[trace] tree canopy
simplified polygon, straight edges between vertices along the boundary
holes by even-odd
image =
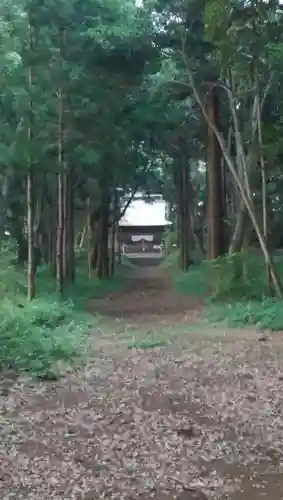
[[[100,0],[45,2],[37,0],[6,0],[0,5],[1,33],[0,75],[1,89],[1,234],[9,233],[17,244],[19,262],[28,262],[30,298],[34,297],[37,262],[44,260],[57,278],[57,288],[62,291],[65,283],[74,278],[76,236],[87,222],[89,234],[89,269],[96,269],[100,278],[114,273],[113,252],[109,250],[110,232],[115,241],[123,198],[138,191],[162,193],[169,204],[181,255],[180,266],[187,271],[194,250],[211,259],[239,251],[246,244],[259,242],[275,292],[281,296],[281,284],[273,265],[271,248],[281,244],[282,208],[282,92],[283,72],[282,7],[278,1],[200,0],[162,1]]]

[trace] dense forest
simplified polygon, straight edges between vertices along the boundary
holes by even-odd
[[[37,295],[37,275],[42,265],[49,268],[58,292],[62,295],[66,286],[76,280],[76,266],[80,247],[87,246],[88,275],[102,280],[114,276],[116,260],[113,247],[119,220],[125,208],[123,200],[132,196],[136,191],[161,193],[170,205],[174,231],[166,238],[178,244],[179,266],[186,273],[195,259],[233,265],[230,286],[245,280],[245,258],[238,258],[250,246],[262,254],[266,272],[263,291],[282,298],[282,285],[273,258],[274,251],[282,244],[282,180],[281,163],[283,156],[282,129],[283,36],[281,28],[283,11],[278,1],[198,0],[168,1],[98,0],[46,2],[35,0],[5,1],[0,6],[2,47],[1,56],[1,217],[0,226],[3,251],[17,249],[15,266],[27,269],[27,294],[30,301]]]

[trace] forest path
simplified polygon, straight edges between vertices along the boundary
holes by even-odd
[[[280,334],[260,344],[251,330],[225,331],[199,322],[200,301],[179,295],[173,288],[169,276],[160,268],[144,267],[130,269],[124,289],[103,299],[90,301],[90,308],[104,315],[86,347],[87,363],[60,381],[38,384],[30,383],[25,379],[15,381],[0,410],[0,497],[4,500],[73,500],[149,500],[262,500],[282,500],[283,482],[283,344]],[[165,336],[166,344],[158,347],[129,349],[129,340],[134,333],[136,339],[149,335]]]
[[[146,325],[152,323],[156,326],[161,324],[168,325],[179,323],[195,322],[200,313],[202,301],[194,297],[189,297],[177,292],[174,288],[169,273],[165,270],[155,265],[147,266],[147,259],[135,259],[140,263],[135,267],[129,267],[126,275],[125,286],[120,290],[101,299],[95,299],[90,302],[89,306],[89,310],[110,317],[114,317],[127,322],[129,320],[138,326]],[[153,259],[150,259],[151,264]]]

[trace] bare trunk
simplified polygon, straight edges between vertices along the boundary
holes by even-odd
[[[58,218],[57,223],[57,230],[56,253],[56,269],[57,289],[58,293],[62,295],[64,287],[63,250],[64,217],[64,184],[63,161],[63,100],[62,91],[59,87],[58,96],[58,167],[59,171],[57,179],[58,183],[58,188],[57,207],[58,205],[57,214]]]
[[[261,172],[262,190],[262,210],[263,232],[263,236],[265,240],[268,249],[268,224],[267,201],[267,184],[266,169],[263,154],[262,148],[263,144],[262,129],[261,116],[260,97],[258,94],[257,113],[257,123],[258,133],[259,155]],[[267,281],[271,289],[271,273],[270,266],[266,260],[266,265]]]
[[[64,217],[64,212],[63,208],[64,204],[63,202],[64,194],[64,187],[63,174],[62,172],[58,174],[58,197],[57,201],[58,205],[58,213],[57,230],[56,253],[56,271],[57,289],[58,293],[62,295],[64,288],[63,265],[63,239]]]
[[[69,212],[68,197],[68,173],[65,171],[63,175],[63,231],[62,239],[63,237],[62,248],[62,258],[63,272],[64,282],[68,281],[69,269],[69,250],[68,246],[69,242],[68,225],[68,221],[70,216]]]
[[[189,213],[190,223],[192,234],[193,240],[194,238],[195,247],[197,252],[200,257],[203,257],[204,253],[204,251],[201,239],[198,233],[197,233],[195,217],[193,210],[191,206],[190,199],[189,202]]]
[[[57,227],[58,213],[58,209],[57,196],[53,196],[52,199],[51,211],[50,216],[50,220],[49,243],[49,260],[51,268],[51,273],[54,278],[56,278],[56,262],[57,240]],[[57,178],[57,182],[58,184],[58,180]],[[58,191],[58,186],[57,189]]]
[[[187,159],[183,150],[181,148],[181,164],[176,165],[174,173],[174,183],[176,192],[177,208],[177,222],[178,244],[180,251],[179,263],[182,270],[187,271],[191,263],[190,255],[189,255],[191,232],[191,227],[190,223],[191,221],[189,207],[189,183]]]
[[[27,217],[28,239],[28,300],[31,301],[35,296],[35,274],[34,251],[34,242],[33,221],[34,217],[33,216],[34,209],[33,204],[33,176],[31,170],[27,177]]]
[[[73,171],[70,167],[69,172],[69,176],[68,199],[69,214],[68,227],[68,247],[69,271],[68,276],[71,282],[75,282],[75,259],[74,244],[75,232],[74,227],[75,223],[74,218],[74,200],[73,177]]]
[[[99,279],[109,278],[110,272],[109,263],[109,248],[108,244],[109,238],[109,223],[110,201],[110,197],[107,188],[103,188],[102,191],[100,212],[99,229],[99,246],[98,257],[97,274]]]
[[[73,209],[72,190],[71,179],[71,172],[69,169],[64,175],[64,217],[63,240],[63,269],[64,279],[67,281],[74,281],[74,234]]]
[[[28,135],[28,146],[29,150],[28,155],[28,164],[27,187],[27,219],[28,241],[28,300],[31,301],[35,296],[35,274],[34,251],[34,207],[33,184],[33,168],[31,154],[32,138],[33,140],[32,131],[33,112],[32,105],[33,107],[32,96],[32,91],[33,79],[32,68],[30,65],[28,72],[29,105],[29,120],[27,133]],[[29,44],[30,58],[33,50],[32,28],[30,20],[30,39]]]
[[[243,202],[241,202],[240,205],[239,212],[237,218],[236,223],[229,247],[229,253],[232,254],[240,251],[242,247],[244,238],[245,226],[246,214],[246,210],[245,206]]]
[[[80,237],[78,245],[79,248],[82,249],[84,245],[84,241],[87,230],[87,224],[85,224],[83,228],[83,230],[81,234],[80,233]]]
[[[93,270],[92,263],[92,250],[93,246],[92,235],[92,216],[91,218],[92,207],[91,196],[89,196],[87,202],[87,221],[86,228],[87,226],[88,245],[88,276],[90,280],[92,277],[92,268]]]
[[[115,256],[115,251],[116,227],[116,221],[114,220],[111,225],[111,246],[110,265],[110,276],[114,276],[115,272],[115,261],[116,255]]]
[[[110,276],[114,276],[115,272],[116,256],[116,246],[117,224],[118,224],[116,220],[115,214],[117,214],[119,210],[118,201],[118,194],[116,189],[114,190],[113,199],[113,211],[111,229],[111,245],[110,266]]]
[[[183,159],[184,162],[182,166],[181,173],[181,186],[180,184],[181,192],[181,196],[182,218],[182,239],[181,243],[182,251],[182,267],[184,271],[188,271],[190,264],[189,249],[190,243],[189,238],[191,237],[190,224],[189,208],[188,177],[188,168],[186,163],[186,158]]]
[[[213,129],[209,126],[209,139],[208,168],[208,250],[208,259],[215,259],[224,254],[225,253],[224,242],[224,215],[223,210],[224,206],[223,195],[223,184],[221,160],[221,150]],[[219,130],[219,106],[218,89],[213,88],[210,97],[207,109],[207,112],[211,121],[216,129]]]

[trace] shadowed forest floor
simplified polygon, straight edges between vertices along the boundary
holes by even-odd
[[[137,267],[130,270],[124,289],[105,298],[90,301],[88,309],[102,316],[98,327],[93,330],[85,352],[86,360],[84,367],[57,382],[46,382],[39,385],[20,378],[14,379],[6,374],[0,382],[0,499],[70,500],[75,499],[163,500],[176,498],[180,500],[228,499],[237,500],[282,499],[283,483],[283,357],[282,338],[279,332],[265,342],[259,342],[253,330],[220,330],[201,322],[201,300],[179,294],[173,290],[169,276],[158,268]]]

